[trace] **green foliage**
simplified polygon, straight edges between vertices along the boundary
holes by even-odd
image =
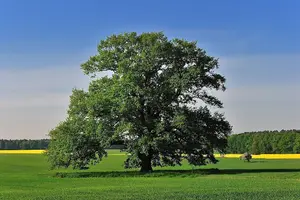
[[[138,36],[135,32],[116,35],[112,35],[98,44],[98,53],[82,65],[83,72],[92,78],[88,91],[74,90],[68,112],[68,119],[50,133],[51,141],[49,152],[50,160],[53,166],[67,166],[71,165],[76,168],[87,168],[90,161],[99,161],[105,153],[103,149],[114,141],[121,140],[125,141],[126,148],[124,150],[130,154],[125,162],[125,168],[141,167],[141,171],[152,171],[152,166],[166,166],[180,165],[184,157],[193,165],[204,165],[208,161],[215,163],[217,161],[212,154],[213,149],[223,152],[227,144],[227,138],[231,131],[231,127],[222,114],[212,113],[206,106],[221,108],[223,103],[210,94],[211,90],[225,90],[225,78],[214,71],[218,68],[218,59],[207,55],[205,51],[197,47],[197,43],[179,39],[168,40],[163,33],[144,33]],[[96,75],[109,70],[113,75],[100,78]],[[80,151],[83,156],[72,157]],[[92,146],[86,141],[95,141]],[[199,106],[202,102],[205,106]]]
[[[66,167],[73,166],[74,170],[76,168],[83,169],[90,164],[95,164],[99,162],[106,153],[100,140],[99,135],[95,134],[95,128],[94,122],[86,118],[87,114],[87,107],[85,104],[86,93],[81,90],[76,90],[74,89],[71,97],[70,106],[69,111],[68,109],[69,116],[66,120],[62,122],[54,129],[50,131],[49,136],[51,137],[51,141],[49,145],[48,150],[46,153],[51,164],[51,168],[60,167]]]
[[[247,152],[240,156],[240,159],[245,160],[249,162],[250,162],[251,158],[252,160],[252,155],[249,153]]]
[[[253,200],[261,199],[270,200],[279,199],[294,200],[299,199],[300,187],[300,160],[255,160],[250,163],[245,163],[238,160],[225,158],[215,165],[210,165],[199,167],[200,169],[191,170],[191,167],[185,161],[182,166],[159,168],[155,168],[155,172],[148,174],[139,174],[136,168],[129,171],[122,168],[122,164],[126,156],[117,151],[108,151],[109,157],[103,159],[99,165],[92,166],[89,170],[83,171],[68,169],[61,169],[53,171],[48,171],[48,164],[44,156],[38,155],[0,155],[0,189],[0,199],[7,200],[31,200],[35,199],[48,200],[70,200],[75,199],[96,200],[119,200],[140,199],[155,200],[159,199],[170,200],[200,199],[211,200],[218,199],[222,200],[229,199],[238,200],[242,199]],[[65,174],[65,178],[58,178],[53,176],[57,173]],[[211,170],[212,167],[220,170]],[[215,171],[218,175],[213,175]]]
[[[252,132],[248,132],[240,134],[235,134],[231,135],[228,139],[228,146],[226,152],[229,153],[239,153],[250,152],[253,154],[279,154],[300,153],[300,130],[283,130],[281,131],[272,131]]]

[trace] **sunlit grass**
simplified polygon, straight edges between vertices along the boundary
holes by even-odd
[[[82,199],[121,200],[144,199],[152,200],[165,199],[167,200],[202,199],[212,200],[217,199],[223,200],[228,199],[251,199],[256,200],[261,199],[265,200],[284,199],[289,200],[300,199],[300,159],[288,159],[284,160],[268,159],[254,159],[248,163],[235,158],[220,158],[220,163],[194,168],[185,162],[183,166],[169,167],[164,168],[156,167],[154,173],[147,175],[139,175],[137,169],[129,170],[124,169],[123,164],[126,157],[123,152],[116,150],[108,150],[108,157],[103,159],[103,161],[87,170],[82,171],[69,169],[49,170],[49,165],[45,156],[36,154],[0,154],[0,199],[9,200],[23,200],[42,199],[55,200]],[[54,175],[58,173],[65,176],[60,177]]]

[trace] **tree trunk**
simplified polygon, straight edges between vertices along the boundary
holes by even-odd
[[[140,172],[147,173],[149,173],[153,171],[151,161],[151,156],[149,155],[145,156],[147,155],[142,155],[140,156],[141,162],[141,167]]]

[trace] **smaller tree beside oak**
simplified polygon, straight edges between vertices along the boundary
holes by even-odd
[[[242,160],[250,162],[251,158],[252,160],[252,155],[250,153],[246,152],[244,154],[240,156],[240,160]]]
[[[229,122],[225,120],[224,115],[216,112],[212,113],[207,106],[222,108],[222,102],[210,94],[211,90],[225,90],[225,78],[214,71],[218,68],[218,60],[213,57],[207,55],[205,51],[197,47],[196,42],[190,42],[180,39],[169,40],[162,32],[137,34],[133,32],[117,35],[113,35],[100,42],[97,53],[81,66],[85,74],[90,76],[92,80],[87,91],[74,89],[70,99],[67,119],[61,123],[50,132],[51,140],[47,154],[52,167],[69,167],[85,169],[91,164],[98,163],[106,153],[105,149],[115,140],[125,140],[125,152],[130,153],[124,164],[126,168],[139,168],[143,172],[152,171],[152,166],[168,166],[181,165],[183,159],[196,166],[204,165],[208,162],[217,163],[212,151],[217,150],[222,153],[225,149],[227,144],[227,138],[232,130]],[[112,76],[99,77],[98,74],[109,70]]]

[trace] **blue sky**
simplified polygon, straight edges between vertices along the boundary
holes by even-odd
[[[209,54],[220,58],[220,71],[226,76],[228,89],[224,94],[217,94],[224,101],[225,107],[224,112],[234,128],[235,132],[269,129],[279,129],[300,128],[300,107],[298,103],[300,99],[298,92],[300,88],[300,25],[298,21],[299,17],[300,2],[296,0],[264,0],[240,1],[242,0],[180,1],[131,1],[67,0],[51,0],[46,1],[34,0],[0,0],[0,138],[41,138],[65,116],[69,96],[73,87],[88,87],[88,78],[84,76],[80,70],[80,64],[86,60],[95,53],[97,42],[114,33],[134,31],[138,32],[159,31],[164,31],[169,38],[177,37],[198,41],[199,47],[204,48]]]

